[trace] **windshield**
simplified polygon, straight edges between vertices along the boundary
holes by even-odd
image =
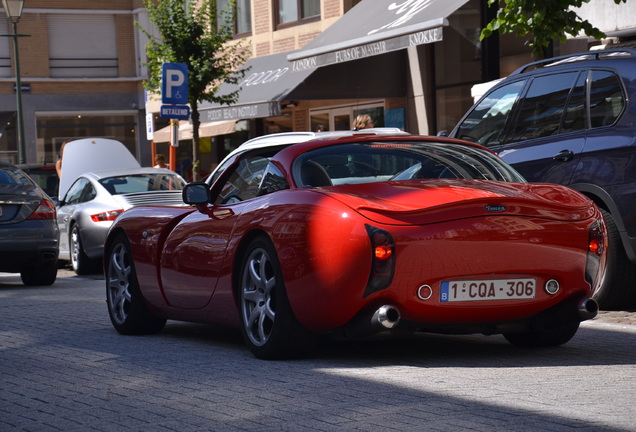
[[[302,155],[294,162],[293,171],[295,183],[300,187],[315,187],[336,185],[417,179],[470,179],[524,182],[523,177],[494,154],[482,149],[470,146],[450,143],[428,142],[408,142],[400,141],[394,143],[376,142],[336,145],[312,150]]]
[[[174,190],[182,190],[185,184],[183,180],[175,174],[168,174],[162,173],[158,174],[152,173],[140,174],[119,176],[106,178],[99,180],[99,183],[109,192],[114,195],[153,191]]]

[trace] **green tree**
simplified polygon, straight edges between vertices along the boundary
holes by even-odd
[[[591,0],[488,0],[488,6],[499,3],[499,8],[496,17],[482,29],[480,40],[485,39],[497,31],[503,34],[515,32],[520,36],[530,35],[531,39],[526,43],[531,47],[533,56],[537,58],[545,58],[546,50],[553,40],[566,41],[566,34],[575,36],[583,32],[588,36],[598,39],[604,38],[605,34],[586,20],[582,20],[570,7],[579,7]],[[627,0],[613,0],[617,5]]]
[[[148,77],[143,86],[151,93],[160,93],[163,63],[184,63],[188,65],[188,99],[191,110],[191,119],[193,127],[192,153],[193,169],[193,180],[198,180],[200,114],[198,108],[200,102],[205,101],[228,105],[236,102],[240,89],[225,95],[217,95],[220,86],[223,82],[238,84],[248,70],[241,68],[251,53],[244,40],[233,41],[235,0],[230,0],[225,10],[217,10],[217,0],[201,0],[197,1],[179,0],[144,0],[144,4],[148,11],[150,21],[158,31],[159,37],[136,25],[150,39],[146,47]]]

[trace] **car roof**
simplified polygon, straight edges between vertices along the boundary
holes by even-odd
[[[286,132],[266,135],[248,140],[230,153],[227,158],[231,157],[235,154],[246,150],[269,147],[284,144],[291,144],[300,143],[316,139],[325,139],[338,138],[359,135],[411,135],[398,128],[370,128],[357,131],[350,130],[319,132]]]
[[[603,60],[636,59],[636,45],[629,45],[624,47],[618,47],[601,50],[583,52],[544,59],[529,63],[519,68],[510,74],[509,77],[514,77],[526,73],[533,72],[539,70],[544,70],[559,66],[569,66],[577,63],[598,61]]]
[[[142,168],[139,163],[125,146],[123,143],[115,140],[103,138],[86,138],[68,142],[64,148],[62,164],[62,171],[59,188],[59,192],[58,197],[62,200],[72,183],[81,175],[87,172],[112,169]]]

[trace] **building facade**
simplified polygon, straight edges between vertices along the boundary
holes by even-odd
[[[109,2],[56,0],[26,0],[24,9],[17,26],[20,35],[18,39],[23,113],[25,160],[32,163],[53,162],[57,159],[60,146],[64,140],[89,136],[99,136],[113,138],[123,142],[135,155],[143,155],[138,125],[143,125],[143,111],[142,70],[139,57],[139,43],[134,24],[141,9],[141,1],[115,0]],[[0,37],[0,159],[11,162],[18,162],[15,80],[15,55],[10,37]],[[12,29],[5,19],[0,19],[0,34],[12,34]]]

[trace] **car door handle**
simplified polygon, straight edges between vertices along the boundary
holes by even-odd
[[[553,160],[558,161],[566,162],[571,160],[574,158],[574,154],[572,151],[568,150],[564,150],[560,152],[557,155],[553,156]]]

